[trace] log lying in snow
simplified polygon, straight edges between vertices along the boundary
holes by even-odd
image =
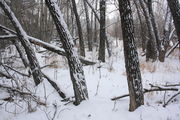
[[[58,47],[42,41],[42,40],[29,36],[28,37],[29,41],[34,44],[42,47],[48,50],[63,56],[67,56],[66,55],[65,51]],[[11,35],[6,35],[0,36],[0,39],[11,39],[12,41],[12,38],[16,38],[17,37],[16,34],[18,34],[14,31],[8,28],[1,25],[0,24],[0,29],[4,29],[10,32],[11,33],[13,34]],[[80,61],[85,65],[93,65],[97,63],[88,60],[81,56],[79,56]]]
[[[144,89],[143,93],[145,94],[146,93],[156,91],[178,91],[178,89],[176,88],[167,88],[157,87],[159,88],[149,89]],[[112,101],[117,100],[121,98],[128,97],[129,95],[130,94],[126,94],[121,96],[115,97],[111,99]]]

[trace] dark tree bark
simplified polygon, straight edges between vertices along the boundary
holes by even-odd
[[[139,0],[139,2],[143,11],[145,18],[148,29],[149,39],[147,43],[146,56],[146,60],[149,61],[149,59],[152,59],[154,62],[157,58],[157,45],[155,36],[154,31],[150,17],[147,7],[144,1],[145,0]]]
[[[180,44],[180,4],[178,0],[167,0],[169,8],[170,8],[171,13],[173,17],[174,23],[176,30],[176,31],[178,38]]]
[[[89,51],[92,51],[92,33],[91,35],[92,32],[90,22],[88,8],[87,4],[84,0],[83,2],[84,2],[85,13],[86,17],[86,21],[87,35],[88,47]]]
[[[76,22],[78,30],[79,40],[80,50],[80,54],[81,56],[85,56],[85,52],[84,43],[82,29],[81,24],[77,10],[76,4],[75,0],[71,0],[72,2],[73,11],[76,19]]]
[[[101,62],[105,62],[105,48],[106,36],[106,32],[105,27],[106,23],[105,20],[106,22],[106,17],[105,13],[106,9],[106,1],[104,0],[100,0],[100,38],[99,51],[99,55],[98,60],[103,61]]]
[[[70,70],[70,74],[73,85],[74,92],[75,96],[75,100],[74,104],[76,105],[80,104],[81,101],[88,99],[88,93],[87,89],[86,84],[84,73],[82,66],[82,65],[79,60],[77,55],[76,51],[73,46],[73,40],[72,36],[71,36],[66,24],[64,20],[61,12],[60,9],[54,0],[45,0],[47,7],[48,7],[53,19],[57,29],[58,33],[60,37],[60,39],[63,45],[63,47],[66,53],[66,55],[68,62]]]
[[[94,38],[93,36],[95,44],[97,44],[97,40],[98,42],[97,37],[97,19],[98,18],[94,17]],[[95,11],[97,11],[98,4],[98,0],[95,0]],[[94,13],[94,15],[95,15],[95,14]]]
[[[128,85],[130,98],[130,104],[129,109],[130,111],[134,111],[139,106],[144,104],[143,90],[142,85],[141,79],[141,75],[139,67],[138,52],[137,54],[136,47],[134,41],[134,29],[132,13],[131,8],[130,1],[128,0],[119,0],[119,9],[121,18],[121,22],[123,35],[124,53],[125,59],[125,64],[127,76]]]
[[[14,14],[4,0],[0,0],[0,6],[4,11],[5,13],[9,18],[15,29],[17,33],[17,35],[20,41],[24,48],[27,55],[27,57],[29,61],[31,72],[33,76],[35,84],[38,85],[42,80],[42,75],[38,61],[35,55],[35,53],[28,39],[26,32],[25,32],[17,19]]]

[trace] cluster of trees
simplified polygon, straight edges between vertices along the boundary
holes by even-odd
[[[163,33],[163,37],[161,37],[153,10],[153,0],[116,0],[112,1],[100,0],[79,0],[78,3],[74,0],[59,1],[53,0],[24,0],[10,1],[0,0],[1,14],[1,19],[0,31],[3,36],[0,36],[1,40],[10,40],[15,45],[23,63],[25,68],[29,68],[29,74],[33,76],[34,82],[36,86],[45,78],[50,82],[52,86],[56,89],[62,98],[66,97],[64,93],[60,89],[57,84],[48,78],[41,70],[41,68],[35,54],[32,44],[43,47],[48,50],[64,56],[67,58],[68,63],[75,96],[75,100],[74,104],[77,105],[81,103],[81,101],[88,99],[88,93],[82,64],[91,65],[96,63],[89,61],[84,58],[86,56],[85,49],[87,44],[88,51],[92,51],[94,46],[98,44],[99,52],[98,60],[105,63],[105,52],[107,47],[108,55],[111,56],[111,51],[108,38],[106,34],[107,27],[106,20],[106,7],[107,2],[114,4],[119,9],[124,47],[125,64],[130,98],[130,111],[134,111],[138,107],[144,103],[143,90],[139,65],[138,54],[136,49],[135,40],[136,35],[135,35],[132,5],[134,5],[140,25],[140,33],[142,48],[146,55],[146,60],[148,61],[152,59],[153,62],[157,60],[158,56],[160,61],[164,61],[166,52],[168,48],[170,39],[172,23],[172,17],[173,19],[179,45],[180,35],[180,6],[178,0],[167,0],[168,5],[167,8],[167,12],[165,16],[165,23]],[[55,40],[62,45],[57,47],[48,43],[52,40]],[[7,73],[0,72],[1,75],[8,78]],[[86,24],[85,28],[87,32],[83,33],[84,28],[82,24]],[[75,48],[77,45],[79,50],[77,55]],[[118,29],[114,28],[116,35],[121,33],[116,32]],[[146,27],[147,33],[146,37],[144,33]],[[14,30],[7,28],[13,26]],[[77,9],[80,5],[81,9]],[[13,23],[10,26],[9,22]],[[85,11],[83,16],[81,14]],[[75,37],[77,33],[78,38]],[[2,61],[0,65],[3,65]]]

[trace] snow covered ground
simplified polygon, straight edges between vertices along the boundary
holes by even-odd
[[[165,108],[163,107],[164,97],[164,92],[153,92],[145,94],[145,104],[133,112],[128,112],[129,104],[129,98],[127,97],[115,101],[111,101],[112,97],[123,95],[128,93],[128,88],[124,63],[124,58],[122,45],[118,46],[120,47],[114,49],[113,52],[112,58],[107,58],[107,63],[98,63],[92,66],[84,66],[85,75],[89,94],[89,100],[83,102],[78,106],[74,106],[72,102],[69,103],[65,102],[61,102],[61,99],[53,88],[49,84],[45,79],[38,87],[39,88],[34,88],[36,95],[41,96],[41,99],[47,102],[47,106],[38,106],[37,109],[30,113],[27,112],[26,104],[20,102],[16,104],[14,103],[8,103],[0,100],[0,120],[63,120],[180,120],[180,95],[172,102],[168,104]],[[178,56],[179,52],[176,52],[168,58],[166,60],[164,63],[157,62],[153,63],[146,63],[145,58],[140,56],[140,63],[143,82],[143,87],[149,89],[150,87],[149,83],[156,85],[175,84],[180,83],[180,61]],[[50,57],[52,59],[46,60],[46,62],[50,62],[55,60],[59,62],[56,66],[43,69],[43,71],[55,81],[58,83],[62,90],[66,93],[67,97],[73,97],[73,91],[69,73],[67,65],[67,61],[62,60],[58,57]],[[175,92],[167,91],[166,94],[165,101],[167,101]],[[95,60],[98,56],[96,54],[88,53],[89,59]],[[45,60],[40,56],[42,55],[37,54],[40,61],[42,65],[45,63]],[[3,93],[0,95],[4,95]]]

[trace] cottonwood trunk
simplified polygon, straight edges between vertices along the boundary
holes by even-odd
[[[125,64],[127,76],[128,85],[130,98],[130,103],[129,110],[132,111],[133,111],[138,107],[144,104],[143,90],[142,86],[141,75],[139,67],[139,64],[138,55],[134,41],[134,29],[132,13],[131,8],[130,1],[128,0],[119,0],[119,8],[121,19],[121,23],[123,36],[124,52],[125,60]]]
[[[63,47],[66,53],[66,55],[68,62],[70,70],[70,74],[73,85],[74,92],[75,96],[75,100],[74,104],[76,105],[80,104],[80,102],[86,99],[88,99],[88,93],[87,89],[86,84],[84,73],[82,66],[82,64],[81,64],[76,51],[74,47],[73,46],[73,40],[72,36],[71,36],[66,24],[63,18],[63,16],[61,12],[59,7],[54,0],[45,0],[47,7],[48,7],[53,19],[57,29],[58,33],[60,37],[60,39],[63,45]]]

